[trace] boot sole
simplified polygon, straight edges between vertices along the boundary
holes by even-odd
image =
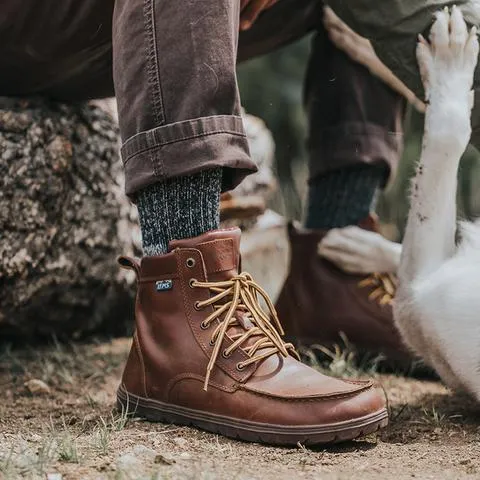
[[[297,445],[299,442],[304,445],[328,444],[348,441],[374,433],[388,425],[388,410],[383,409],[371,414],[354,420],[324,425],[302,426],[288,426],[260,423],[237,419],[164,403],[156,400],[140,397],[127,392],[122,385],[117,392],[117,408],[122,412],[144,418],[151,421],[196,427],[203,430],[239,440],[275,445]]]

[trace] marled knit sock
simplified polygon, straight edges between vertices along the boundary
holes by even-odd
[[[307,202],[305,226],[311,229],[321,229],[338,228],[357,224],[371,212],[378,188],[385,179],[386,171],[384,167],[363,164],[332,171],[318,177],[310,182]]]
[[[196,174],[167,180],[150,186],[139,192],[137,200],[144,254],[149,256],[167,253],[169,240],[182,239],[194,237],[219,227],[219,207],[222,178],[222,169],[218,168]]]

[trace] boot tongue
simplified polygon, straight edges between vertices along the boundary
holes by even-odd
[[[209,281],[217,281],[226,280],[237,274],[239,269],[240,251],[240,241],[241,233],[240,228],[236,228],[214,230],[205,233],[199,236],[191,238],[179,240],[172,240],[169,244],[169,252],[179,248],[195,248],[201,252],[205,265]]]
[[[169,243],[169,252],[179,248],[194,248],[201,251],[204,263],[206,268],[208,281],[212,282],[227,280],[239,274],[240,252],[240,246],[241,230],[236,227],[234,228],[210,231],[197,237],[181,240],[174,240]],[[245,311],[238,310],[233,314],[237,321],[237,325],[232,325],[226,332],[229,337],[243,334],[247,330],[251,329],[254,326]],[[253,345],[259,338],[255,336],[247,340],[243,346],[246,347]],[[226,297],[224,301],[229,301]]]

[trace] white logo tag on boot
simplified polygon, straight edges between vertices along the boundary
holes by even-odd
[[[169,280],[165,280],[157,281],[155,285],[157,293],[158,292],[170,290],[173,286],[173,282],[170,278]]]

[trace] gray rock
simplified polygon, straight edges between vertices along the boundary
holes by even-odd
[[[77,337],[93,332],[122,333],[131,322],[132,277],[118,269],[114,258],[120,254],[133,252],[134,237],[139,237],[134,210],[124,196],[118,150],[118,128],[115,121],[103,110],[88,104],[66,105],[39,99],[0,99],[0,335],[56,335],[62,337]]]

